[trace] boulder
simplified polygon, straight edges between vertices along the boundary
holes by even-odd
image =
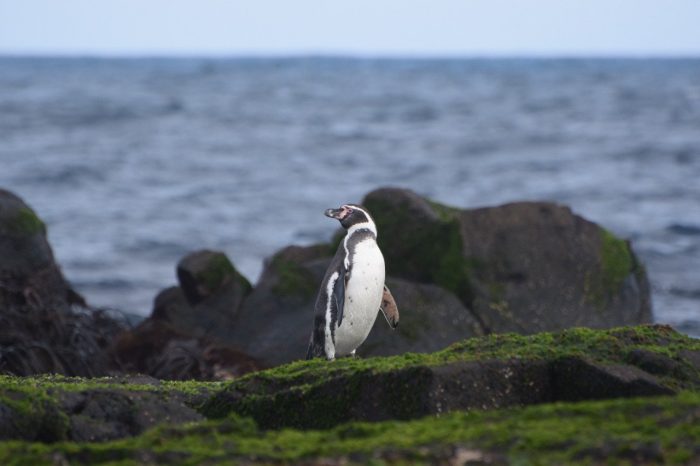
[[[531,333],[577,326],[601,328],[652,321],[648,281],[644,270],[627,241],[620,239],[601,227],[574,214],[566,207],[544,202],[523,202],[494,207],[461,210],[432,202],[404,189],[384,188],[368,193],[363,202],[373,215],[379,230],[378,240],[384,254],[389,275],[417,282],[435,284],[456,294],[484,332],[508,332]]]
[[[222,252],[206,250],[200,250],[186,256],[178,263],[176,271],[180,286],[189,303],[194,306],[215,295],[219,294],[230,295],[229,303],[235,311],[252,288],[249,282],[235,268],[226,255]]]
[[[71,375],[89,376],[107,374],[112,367],[107,350],[114,336],[125,328],[125,324],[107,312],[90,308],[79,294],[73,290],[56,263],[47,238],[46,226],[31,208],[17,196],[5,190],[0,190],[0,330],[0,373],[25,375],[50,372]]]
[[[294,364],[255,374],[235,381],[207,401],[202,412],[208,417],[223,417],[232,413],[253,417],[261,428],[281,428],[326,429],[352,420],[363,421],[404,420],[456,411],[482,410],[543,403],[667,395],[700,388],[700,371],[683,355],[700,347],[700,343],[665,326],[639,326],[607,330],[571,329],[556,333],[541,333],[529,336],[510,334],[491,335],[459,342],[444,350],[428,354],[406,354],[389,358],[343,359],[330,364],[320,360]],[[654,365],[651,374],[642,367],[651,367],[638,357],[641,352],[664,355],[674,361],[673,365]]]
[[[69,286],[55,261],[52,250],[48,242],[46,226],[31,208],[19,197],[8,191],[0,189],[0,308],[16,305],[21,306],[26,304],[36,307],[50,307],[56,309],[65,310],[72,304],[85,304],[85,300]]]
[[[357,350],[361,357],[394,355],[410,352],[430,353],[441,349],[451,343],[469,337],[484,335],[480,325],[457,297],[451,292],[436,285],[412,282],[402,279],[389,277],[386,282],[395,298],[400,303],[400,321],[397,329],[391,329],[383,315],[379,313],[373,328],[364,344]]]

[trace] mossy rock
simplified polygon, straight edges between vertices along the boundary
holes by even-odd
[[[378,228],[378,242],[385,256],[388,275],[425,283],[434,283],[454,293],[468,304],[474,296],[470,279],[473,264],[464,256],[456,210],[424,199],[410,191],[390,188],[383,188],[370,193],[363,199],[363,204],[372,214]]]
[[[648,281],[643,267],[626,241],[619,239],[596,224],[576,215],[568,207],[542,202],[522,202],[476,209],[458,209],[437,203],[404,189],[382,188],[368,194],[363,202],[373,215],[378,227],[378,240],[385,257],[388,275],[417,282],[434,284],[454,293],[484,332],[504,332],[533,333],[579,326],[602,328],[651,322],[651,308]],[[402,300],[396,299],[400,309]]]
[[[209,417],[224,416],[232,412],[245,416],[252,416],[261,427],[327,428],[348,419],[359,420],[408,419],[455,410],[490,408],[565,400],[580,400],[675,393],[679,390],[700,388],[700,368],[683,351],[700,352],[700,343],[663,326],[640,326],[600,331],[577,329],[531,336],[497,335],[467,340],[432,354],[407,354],[400,356],[359,360],[345,359],[328,363],[321,360],[295,363],[243,377],[207,402],[202,411]],[[669,357],[674,363],[652,374],[635,365],[630,353],[644,351]],[[599,380],[595,385],[588,380]]]
[[[232,263],[223,252],[206,250],[201,250],[189,254],[180,260],[177,267],[177,275],[182,289],[191,305],[196,305],[220,291],[225,287],[235,287],[240,296],[238,303],[233,303],[232,307],[235,308],[252,289],[247,279],[238,272]]]
[[[145,377],[120,377],[90,379],[55,376],[17,377],[0,375],[0,440],[16,439],[45,442],[70,441],[101,441],[137,435],[158,424],[167,423],[184,423],[203,419],[194,408],[209,394],[221,387],[219,383],[185,382],[163,382]]]

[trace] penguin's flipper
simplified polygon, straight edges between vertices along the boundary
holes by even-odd
[[[341,267],[339,271],[339,275],[336,281],[333,292],[335,299],[336,303],[337,317],[337,325],[340,326],[342,322],[343,317],[344,303],[346,283],[347,282],[345,268]]]
[[[398,326],[399,320],[399,311],[393,296],[390,291],[385,284],[382,299],[382,303],[380,309],[384,315],[388,323],[393,330]]]

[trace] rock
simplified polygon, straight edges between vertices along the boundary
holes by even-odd
[[[276,365],[305,357],[313,321],[315,300],[317,291],[330,260],[332,252],[327,244],[307,247],[290,246],[280,251],[267,261],[262,274],[251,295],[244,301],[227,341],[238,344],[248,353],[268,365]]]
[[[251,290],[251,284],[235,268],[226,255],[221,252],[202,250],[187,255],[177,264],[177,276],[183,292],[190,304],[194,306],[217,293],[221,293],[226,288],[231,288],[232,299],[230,303],[234,311],[236,310],[244,298]]]
[[[46,234],[46,227],[33,210],[18,197],[8,191],[0,190],[0,329],[0,373],[25,375],[50,372],[71,375],[91,376],[107,374],[111,369],[111,362],[108,356],[107,349],[115,335],[125,328],[125,324],[109,313],[90,308],[82,297],[71,288],[55,261]]]
[[[620,364],[601,364],[578,357],[566,357],[555,361],[550,365],[552,390],[556,395],[556,401],[575,401],[595,399],[604,399],[624,397],[653,396],[674,394],[675,390],[665,386],[654,376],[636,367]]]
[[[404,189],[384,188],[368,193],[363,202],[375,217],[379,232],[378,240],[384,254],[389,275],[423,283],[433,283],[455,293],[485,332],[508,332],[531,333],[583,325],[598,328],[649,322],[651,318],[649,288],[645,272],[628,244],[597,225],[573,214],[568,208],[548,203],[526,202],[488,208],[461,210],[434,203]]]
[[[13,193],[0,189],[0,309],[14,305],[21,306],[26,304],[36,307],[47,307],[64,310],[73,304],[84,304],[84,299],[72,289],[63,276],[54,259],[53,253],[47,239],[45,225],[32,209]]]
[[[531,336],[495,335],[463,341],[437,353],[427,354],[407,354],[390,358],[343,359],[330,363],[319,360],[303,364],[297,363],[237,380],[209,400],[202,410],[207,417],[219,417],[232,413],[253,417],[261,428],[281,428],[324,429],[353,420],[359,421],[404,420],[456,411],[489,409],[563,401],[576,401],[676,394],[681,389],[700,389],[700,379],[672,371],[658,377],[626,363],[629,355],[641,351],[663,353],[684,367],[693,367],[681,354],[700,348],[700,343],[665,326],[641,326],[602,331],[575,329],[555,334],[543,333]]]
[[[691,359],[700,351],[700,342],[660,325],[618,328],[609,330],[574,329],[533,335],[501,334],[463,340],[440,352],[379,358],[302,361],[242,377],[230,383],[206,382],[165,382],[142,376],[87,379],[50,376],[21,378],[0,375],[0,440],[8,440],[0,450],[0,464],[232,464],[361,464],[375,462],[421,464],[539,464],[696,462],[700,455],[697,420],[700,415],[700,382],[678,372],[678,367],[699,372]],[[658,374],[650,374],[627,361],[648,365]]]
[[[102,389],[104,390],[87,390],[75,393],[67,392],[59,396],[61,411],[70,418],[66,435],[69,440],[80,442],[90,442],[111,440],[138,435],[146,430],[159,424],[179,424],[203,420],[202,416],[178,399],[169,399],[150,392],[125,391]]]
[[[484,335],[479,323],[472,316],[459,299],[451,292],[435,285],[416,283],[401,279],[388,277],[387,285],[400,305],[400,321],[397,329],[391,329],[383,315],[380,312],[368,338],[358,350],[358,354],[363,357],[394,355],[415,352],[427,353],[442,349],[451,343],[469,337]]]
[[[183,424],[204,419],[192,406],[199,402],[201,395],[193,395],[186,392],[160,387],[158,381],[148,381],[149,389],[145,389],[142,380],[98,379],[93,381],[82,379],[40,379],[27,387],[23,387],[15,382],[0,379],[0,440],[18,439],[45,442],[69,441],[86,442],[105,441],[138,435],[159,424]]]

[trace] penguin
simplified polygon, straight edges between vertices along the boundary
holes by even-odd
[[[395,329],[399,321],[399,313],[394,299],[385,283],[385,261],[377,243],[377,227],[367,209],[359,205],[346,204],[337,209],[329,209],[325,211],[325,216],[338,220],[343,228],[347,230],[324,276],[316,299],[314,322],[306,358],[324,357],[329,360],[342,356],[354,356],[356,350],[366,339],[375,322],[378,312],[382,311],[391,328]]]

